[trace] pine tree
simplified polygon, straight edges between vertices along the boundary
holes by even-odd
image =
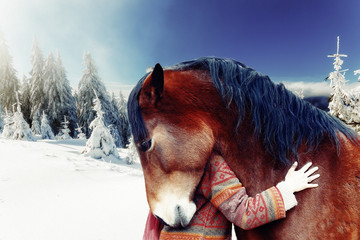
[[[126,163],[129,164],[134,164],[134,163],[139,161],[139,158],[137,150],[132,136],[131,136],[129,140],[130,143],[128,149],[128,156],[126,158]]]
[[[39,114],[35,114],[33,117],[31,129],[33,133],[33,134],[37,135],[41,134],[41,127],[39,121]]]
[[[76,133],[75,129],[78,123],[78,120],[76,108],[76,100],[72,93],[72,89],[70,85],[70,83],[67,77],[65,69],[62,63],[62,60],[59,51],[58,51],[56,60],[57,70],[59,74],[61,83],[62,83],[61,94],[61,99],[63,100],[61,103],[61,111],[64,117],[66,115],[69,122],[69,129],[71,130],[70,134],[72,137],[76,137]]]
[[[32,68],[30,72],[30,89],[31,96],[30,94],[31,110],[30,117],[32,120],[34,115],[44,111],[45,109],[44,104],[45,106],[44,84],[43,72],[44,66],[44,61],[43,56],[40,49],[39,50],[38,44],[36,38],[34,38],[33,46],[32,49],[31,60]]]
[[[62,63],[61,57],[59,52],[58,52],[56,61],[51,52],[45,62],[44,73],[44,84],[46,91],[45,90],[46,108],[46,113],[47,113],[50,125],[56,134],[61,131],[62,121],[66,115],[69,122],[70,135],[75,136],[76,134],[75,130],[77,122],[76,108],[75,103],[75,98],[72,96],[70,84],[67,78],[65,70]]]
[[[70,135],[70,131],[69,126],[68,128],[70,122],[67,119],[65,115],[64,117],[64,121],[61,123],[63,127],[62,126],[61,133],[58,138],[58,139],[63,140],[72,139]]]
[[[48,122],[47,116],[46,115],[44,111],[43,113],[41,123],[41,131],[42,139],[53,139],[55,138],[52,130]]]
[[[83,132],[81,127],[77,124],[77,126],[76,130],[78,134],[77,133],[77,138],[80,139],[86,139],[86,136]]]
[[[16,94],[17,102],[17,110],[14,114],[14,118],[15,130],[13,137],[14,140],[19,140],[36,141],[35,137],[33,136],[32,132],[29,127],[28,123],[24,120],[21,110],[20,103],[17,92]]]
[[[118,108],[120,120],[120,127],[119,131],[121,134],[121,138],[123,145],[122,147],[126,147],[127,144],[129,144],[130,135],[131,135],[130,131],[130,127],[127,114],[127,104],[125,99],[121,91],[120,91],[118,103]]]
[[[95,96],[94,92],[98,84],[104,91],[105,87],[100,80],[98,76],[96,67],[94,65],[91,57],[89,53],[85,52],[83,59],[83,65],[86,67],[83,71],[83,75],[80,81],[78,86],[77,97],[77,108],[79,121],[79,125],[84,129],[84,132],[87,137],[90,136],[90,131],[89,126],[91,122],[95,117],[95,112],[92,108],[92,104],[94,100]]]
[[[58,93],[56,84],[58,83],[59,79],[58,73],[56,68],[54,56],[53,55],[51,51],[46,59],[45,58],[43,72],[44,92],[44,96],[45,102],[44,107],[46,115],[47,114],[50,125],[51,127],[51,123],[53,119],[54,118],[56,119],[57,115],[57,111],[52,111],[52,110],[57,108],[57,101],[59,101],[59,95]],[[54,117],[52,115],[56,115]]]
[[[0,36],[0,103],[4,108],[11,109],[12,105],[16,103],[16,99],[13,93],[19,91],[19,81],[16,75],[16,71],[12,65],[12,58],[9,53],[8,48],[6,44],[4,39]]]
[[[100,99],[96,96],[94,103],[94,109],[96,113],[96,117],[91,123],[89,127],[92,129],[91,137],[87,140],[85,150],[83,151],[86,155],[97,159],[109,156],[113,156],[119,159],[119,155],[117,150],[113,139],[109,131],[104,123],[104,113],[101,104]]]
[[[125,139],[123,138],[122,127],[121,123],[122,124],[119,110],[118,106],[118,102],[114,94],[115,93],[112,93],[111,98],[111,104],[113,109],[112,111],[114,119],[113,123],[108,126],[113,137],[115,141],[115,143],[117,147],[122,147],[123,149],[127,143],[127,139]]]
[[[6,114],[4,120],[4,125],[2,135],[3,137],[8,139],[12,139],[13,136],[15,131],[15,125],[14,120],[12,114],[8,112],[6,108],[5,109]]]
[[[95,117],[96,113],[92,108],[92,104],[95,98],[95,93],[101,103],[102,110],[104,115],[103,118],[106,127],[113,123],[117,127],[120,123],[117,113],[114,110],[113,106],[110,101],[110,97],[106,89],[104,84],[98,75],[96,66],[89,52],[85,52],[84,57],[84,61],[83,65],[85,66],[82,77],[79,83],[77,94],[77,107],[79,120],[79,124],[83,129],[87,137],[90,136],[91,131],[90,124]]]
[[[345,84],[346,80],[345,78],[345,74],[340,72],[339,70],[332,71],[329,76],[330,84],[330,85],[332,89],[331,100],[329,104],[330,115],[331,114],[343,120],[345,119],[347,115],[348,115],[347,110],[345,103],[345,99],[347,99],[347,94],[344,89]]]
[[[123,144],[120,137],[119,132],[116,126],[112,124],[111,123],[108,127],[110,133],[113,139],[116,146],[117,147],[122,147]]]
[[[30,86],[29,79],[26,78],[26,76],[23,76],[23,79],[22,84],[20,88],[21,93],[20,96],[20,100],[22,108],[23,116],[26,121],[30,124],[32,122],[30,117],[31,113],[31,104],[30,100],[31,92]]]
[[[1,105],[0,107],[0,134],[3,130],[3,128],[5,124],[3,120],[1,109]]]

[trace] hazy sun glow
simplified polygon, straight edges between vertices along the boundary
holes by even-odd
[[[4,33],[6,36],[6,33],[17,27],[17,24],[19,24],[19,19],[21,18],[21,14],[23,14],[20,8],[19,8],[21,5],[19,1],[15,0],[0,0],[0,28]]]

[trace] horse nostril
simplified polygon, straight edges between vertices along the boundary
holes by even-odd
[[[189,223],[186,219],[186,216],[185,216],[183,211],[181,207],[178,204],[176,207],[177,218],[180,222],[180,224],[182,227],[186,227]]]
[[[156,218],[164,225],[169,226],[163,219],[155,215]]]

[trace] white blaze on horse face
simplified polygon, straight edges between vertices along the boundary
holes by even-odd
[[[167,224],[173,227],[183,226],[184,227],[188,225],[196,211],[196,206],[193,200],[193,196],[203,174],[207,160],[211,153],[214,143],[214,139],[212,133],[206,125],[199,123],[199,129],[190,132],[180,128],[166,126],[159,124],[151,131],[152,145],[146,154],[147,158],[145,165],[143,164],[148,200],[152,211],[154,215],[161,219]]]
[[[190,200],[191,196],[189,191],[184,193],[183,189],[174,189],[174,186],[168,186],[164,185],[162,189],[159,192],[158,196],[158,200],[154,204],[153,210],[153,214],[157,217],[162,219],[165,223],[172,227],[177,227],[181,226],[184,227],[188,225],[196,211],[196,206],[194,202]]]

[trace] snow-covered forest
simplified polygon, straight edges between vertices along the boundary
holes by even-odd
[[[126,148],[130,142],[130,133],[126,110],[126,101],[120,91],[118,96],[109,93],[100,77],[94,60],[89,52],[85,52],[83,58],[83,73],[76,90],[71,88],[59,50],[55,55],[51,52],[45,58],[35,37],[33,42],[32,51],[29,57],[31,61],[31,68],[28,76],[23,76],[20,80],[14,67],[8,47],[4,38],[0,38],[0,131],[5,138],[12,139],[24,139],[32,141],[36,138],[32,135],[40,135],[45,139],[91,138],[92,131],[91,123],[96,117],[96,112],[94,108],[95,100],[99,102],[104,126],[112,138],[116,147]]]
[[[126,100],[121,92],[109,94],[101,80],[94,60],[89,52],[84,52],[82,76],[76,89],[71,87],[59,52],[51,53],[44,59],[37,40],[34,40],[30,57],[32,67],[29,71],[29,76],[23,76],[20,80],[13,65],[5,39],[0,39],[0,240],[6,240],[85,239],[89,240],[141,239],[148,211],[142,171],[134,145],[131,141],[126,109]]]

